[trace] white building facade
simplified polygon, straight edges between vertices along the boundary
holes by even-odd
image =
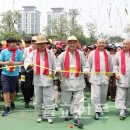
[[[60,25],[63,19],[67,19],[67,14],[64,10],[64,8],[51,8],[52,11],[48,12],[47,13],[47,34],[50,35],[55,35],[55,31],[51,24],[53,24],[51,23],[55,21],[55,24],[58,28],[58,25]]]
[[[19,11],[21,15],[21,19],[18,25],[18,32],[20,33],[35,34],[40,34],[40,13],[37,9],[36,11],[36,7],[34,6],[23,6],[23,9],[25,10],[21,10]]]

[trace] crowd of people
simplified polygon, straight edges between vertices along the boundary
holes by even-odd
[[[34,107],[38,114],[37,121],[39,124],[43,119],[47,119],[49,123],[53,123],[53,115],[54,110],[58,110],[59,91],[62,103],[61,105],[63,109],[67,114],[64,121],[68,121],[74,118],[74,123],[77,127],[82,129],[83,125],[80,119],[80,115],[84,112],[84,93],[86,89],[91,92],[91,104],[92,108],[95,113],[94,118],[95,120],[99,120],[102,115],[104,111],[104,106],[108,98],[115,102],[115,106],[120,112],[119,116],[122,121],[127,117],[130,104],[130,40],[128,39],[124,39],[122,46],[116,46],[115,44],[107,45],[105,39],[99,38],[95,44],[81,46],[79,40],[74,36],[69,36],[66,41],[60,41],[55,44],[53,44],[51,40],[47,40],[44,36],[40,35],[38,36],[34,36],[30,39],[31,38],[24,38],[25,46],[23,46],[22,42],[18,40],[14,37],[9,37],[6,41],[7,45],[3,47],[1,46],[0,62],[1,68],[1,90],[3,94],[4,104],[5,105],[4,110],[2,113],[2,116],[7,116],[11,111],[15,109],[15,99],[17,91],[19,91],[19,80],[21,81],[20,84],[25,104],[25,108],[29,108],[30,104],[29,103],[33,98],[33,103]]]

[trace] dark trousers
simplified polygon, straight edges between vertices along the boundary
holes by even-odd
[[[89,78],[85,77],[86,88],[84,89],[91,91],[91,84],[88,79]]]
[[[116,93],[116,81],[115,74],[114,76],[110,76],[109,80],[108,93],[107,97],[109,97],[110,95],[111,99],[115,99]]]
[[[1,75],[2,71],[1,67],[3,66],[0,66],[0,101],[1,101],[3,97],[2,89],[1,80]]]
[[[0,65],[0,91],[2,91],[1,79],[1,76],[2,70]]]
[[[24,71],[20,73],[22,74],[20,75],[25,75],[25,82],[23,81],[21,81],[21,87],[22,93],[24,97],[25,102],[29,102],[30,100],[31,97],[32,99],[34,92],[34,85],[32,84],[33,82],[33,71],[31,71],[27,73]]]

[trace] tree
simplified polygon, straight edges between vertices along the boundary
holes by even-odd
[[[68,22],[66,18],[65,17],[61,17],[58,19],[53,19],[50,24],[46,27],[44,27],[43,31],[45,32],[45,36],[46,34],[47,36],[57,38],[58,40],[65,39],[66,39],[67,34],[68,30]]]
[[[83,28],[79,23],[78,25],[77,21],[75,21],[74,26],[75,27],[71,28],[72,27],[71,23],[70,26],[69,35],[75,35],[82,45],[83,44],[88,44],[89,43],[87,38],[84,34]]]
[[[90,43],[92,43],[96,42],[96,38],[97,40],[96,36],[97,28],[95,24],[90,22],[89,21],[86,25],[89,35],[90,39]]]
[[[58,40],[64,40],[62,39],[66,40],[67,37],[71,35],[75,35],[80,41],[81,42],[84,44],[86,40],[86,36],[84,35],[83,28],[82,26],[78,24],[76,20],[75,21],[73,24],[74,24],[72,29],[72,22],[71,20],[67,20],[67,19],[63,17],[59,19],[61,20],[59,21],[56,20],[58,19],[54,19],[52,20],[50,25],[52,30],[51,30],[53,35],[50,36],[49,29],[49,27],[45,27],[44,30],[47,36],[55,38]]]
[[[1,26],[1,31],[0,29],[1,32],[0,33],[7,33],[16,32],[16,28],[15,27],[17,26],[21,16],[19,12],[17,11],[11,12],[13,11],[8,10],[10,11],[5,12],[1,14],[2,18],[0,28]]]
[[[111,36],[108,38],[108,42],[111,43],[115,43],[122,42],[123,38],[119,36]]]
[[[23,36],[16,32],[10,32],[8,33],[3,33],[0,37],[0,41],[5,40],[8,38],[12,36],[16,38],[17,39],[21,39],[22,37]]]
[[[126,32],[129,37],[130,35],[130,24],[127,24],[126,28],[124,30],[125,34]]]

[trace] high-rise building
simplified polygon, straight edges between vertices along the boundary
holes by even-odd
[[[23,9],[25,10],[21,10],[19,11],[21,15],[21,19],[18,25],[18,32],[20,33],[35,34],[39,34],[40,32],[40,13],[38,10],[37,11],[35,6],[23,6]]]
[[[47,34],[50,35],[55,35],[55,30],[52,26],[52,22],[56,21],[55,22],[55,24],[58,28],[58,25],[60,25],[62,21],[62,19],[67,19],[67,14],[64,10],[64,8],[51,8],[52,11],[48,12],[47,13]]]

